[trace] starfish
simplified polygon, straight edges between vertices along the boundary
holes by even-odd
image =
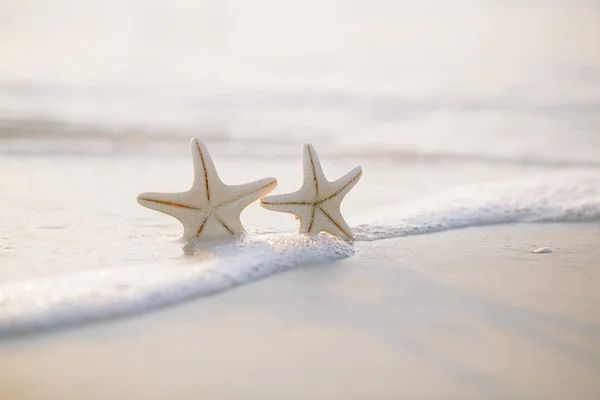
[[[268,210],[295,214],[299,222],[299,232],[314,235],[324,231],[349,241],[353,239],[352,231],[341,215],[340,206],[344,197],[358,181],[363,173],[361,167],[357,166],[348,173],[334,182],[330,182],[326,179],[313,146],[305,143],[302,151],[304,180],[302,186],[296,192],[285,194],[269,196],[261,199],[261,205]]]
[[[266,178],[245,184],[232,186],[224,184],[219,177],[214,164],[204,144],[194,137],[190,142],[194,168],[194,179],[192,187],[187,192],[175,193],[143,193],[137,196],[138,203],[145,207],[170,215],[177,219],[183,224],[184,228],[182,239],[190,241],[200,238],[205,239],[212,239],[235,236],[239,236],[246,233],[240,221],[240,215],[243,209],[274,189],[277,184],[276,178]]]

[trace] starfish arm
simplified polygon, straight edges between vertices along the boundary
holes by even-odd
[[[304,205],[304,206],[297,207],[288,213],[295,214],[298,222],[298,232],[302,234],[306,234],[315,235],[318,233],[315,229],[315,218],[316,212],[315,208],[311,205]]]
[[[314,203],[310,200],[303,200],[302,196],[298,196],[298,192],[293,193],[268,196],[261,198],[261,204],[264,208],[272,211],[288,213],[300,215],[295,211],[307,207],[312,207]]]
[[[301,189],[305,189],[306,193],[312,195],[314,199],[318,198],[321,191],[328,182],[324,174],[316,151],[312,145],[307,143],[303,145],[302,153],[303,175],[303,185]]]
[[[170,215],[174,217],[182,222],[190,212],[201,211],[203,206],[195,203],[193,197],[194,197],[192,191],[177,193],[168,193],[148,192],[138,195],[137,200],[139,204],[147,208],[151,209]]]
[[[202,199],[206,199],[209,204],[212,202],[212,186],[214,185],[223,184],[219,176],[213,161],[204,143],[196,138],[192,138],[190,144],[193,159],[194,175],[193,188],[197,190]]]
[[[316,207],[310,206],[303,209],[303,215],[297,217],[298,221],[299,221],[298,230],[299,233],[307,234],[312,236],[316,236],[319,232],[318,224],[317,219],[318,215],[318,211]]]
[[[205,237],[208,230],[207,228],[211,219],[211,217],[205,212],[200,212],[194,215],[186,215],[185,221],[181,221],[184,227],[184,231],[182,237],[182,239],[189,241],[195,240],[201,237]]]
[[[207,218],[206,210],[201,206],[194,205],[193,200],[195,196],[193,191],[179,193],[161,193],[149,192],[138,195],[137,200],[140,205],[169,215],[180,221],[184,227],[183,239],[190,239],[198,237],[202,232],[205,226]]]
[[[240,214],[242,209],[274,190],[277,185],[277,180],[271,177],[244,184],[238,185],[219,185],[214,189],[215,195],[215,199],[212,206],[214,208],[226,207],[232,205],[239,209]]]
[[[234,217],[230,214],[221,212],[224,210],[219,210],[219,212],[215,213],[214,217],[217,223],[220,227],[222,231],[230,236],[241,236],[247,233],[238,215]]]
[[[322,207],[316,207],[315,218],[315,224],[320,231],[324,231],[339,237],[345,240],[349,241],[353,240],[353,235],[351,229],[343,218],[338,208],[327,210]]]
[[[314,203],[314,186],[310,181],[307,185],[306,181],[299,190],[295,192],[276,195],[266,196],[261,199],[261,205],[265,208],[273,211],[290,213],[294,214],[294,210],[299,206],[312,206]]]
[[[362,175],[362,167],[357,166],[349,172],[335,181],[330,183],[324,187],[317,202],[323,204],[337,201],[339,204],[347,193],[353,188],[360,179]]]

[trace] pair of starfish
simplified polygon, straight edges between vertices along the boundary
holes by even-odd
[[[330,182],[326,179],[313,146],[309,144],[303,145],[302,155],[303,159],[304,181],[300,189],[292,193],[263,197],[275,189],[278,181],[274,178],[267,178],[240,185],[227,185],[222,182],[205,145],[196,138],[192,138],[191,145],[194,169],[194,179],[192,187],[188,191],[179,193],[141,193],[136,200],[143,206],[173,216],[183,224],[184,230],[182,239],[190,241],[201,239],[215,239],[233,236],[240,236],[246,233],[240,221],[240,215],[243,209],[261,197],[261,205],[268,210],[295,214],[299,222],[299,233],[314,235],[324,231],[349,241],[353,239],[351,229],[342,217],[340,210],[341,201],[348,192],[358,181],[363,173],[359,165],[335,182]]]

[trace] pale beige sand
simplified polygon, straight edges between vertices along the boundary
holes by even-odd
[[[113,399],[451,399],[600,399],[600,226],[596,224],[536,224],[477,228],[367,243],[357,243],[357,256],[333,264],[299,268],[214,296],[139,317],[0,343],[0,399],[58,399],[62,400]],[[553,254],[533,254],[529,251],[542,246],[553,248]]]

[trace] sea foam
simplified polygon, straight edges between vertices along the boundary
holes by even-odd
[[[7,336],[29,331],[125,315],[165,306],[196,297],[208,295],[300,265],[321,263],[348,257],[354,254],[353,247],[343,240],[328,236],[313,238],[292,234],[250,236],[242,241],[200,246],[185,246],[186,256],[171,263],[107,269],[12,283],[0,286],[0,336]]]
[[[353,226],[356,239],[367,241],[411,235],[431,233],[470,227],[522,222],[558,222],[591,221],[600,219],[600,174],[594,171],[589,171],[582,173],[555,173],[513,181],[457,188],[426,199],[419,199],[418,203],[409,201],[405,203],[372,211],[358,218],[358,223]]]

